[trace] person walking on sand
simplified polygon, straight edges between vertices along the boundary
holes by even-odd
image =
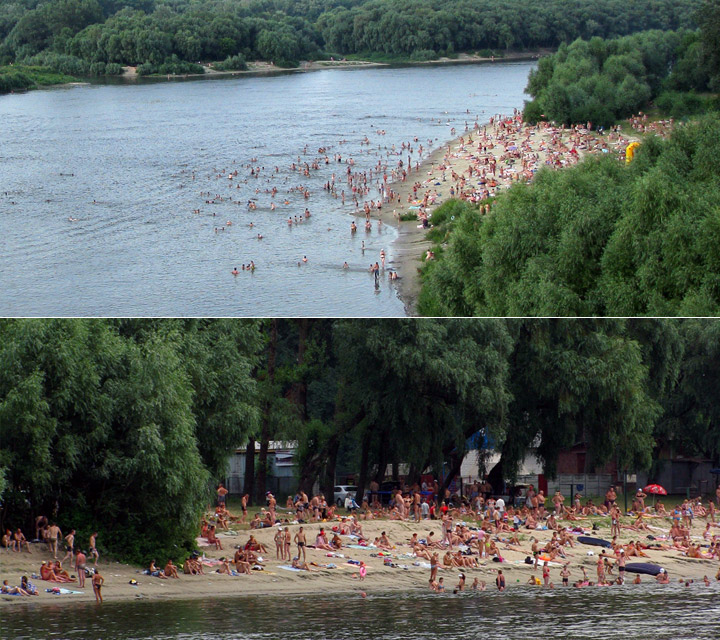
[[[74,543],[75,531],[73,528],[65,538],[66,553],[60,562],[66,562],[64,561],[70,557],[71,561],[74,554]]]
[[[97,566],[99,558],[99,554],[96,547],[96,540],[98,533],[94,532],[90,537],[89,542],[89,548],[90,556],[94,558],[94,566]]]
[[[101,603],[103,602],[102,594],[101,593],[101,589],[104,583],[104,579],[99,572],[99,570],[95,567],[94,572],[92,579],[92,585],[94,593],[96,598],[96,602]]]
[[[58,539],[62,538],[62,533],[59,527],[53,522],[47,530],[47,541],[50,547],[50,550],[53,554],[54,559],[57,559],[57,549]]]

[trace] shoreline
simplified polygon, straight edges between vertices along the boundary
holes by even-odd
[[[223,71],[215,70],[209,65],[213,63],[202,63],[205,73],[138,75],[135,66],[124,66],[122,75],[115,76],[101,76],[97,78],[77,78],[67,82],[31,87],[23,90],[11,91],[2,95],[24,94],[30,91],[107,83],[130,84],[143,80],[156,81],[168,81],[203,78],[222,78],[248,76],[258,76],[326,70],[331,69],[349,69],[406,66],[441,66],[463,64],[477,64],[534,60],[553,52],[552,48],[506,53],[501,57],[483,57],[473,54],[460,53],[457,58],[440,57],[434,60],[423,61],[401,60],[387,62],[367,60],[333,60],[301,61],[298,67],[290,68],[277,67],[273,64],[263,61],[248,62],[248,69]]]
[[[105,580],[103,595],[108,603],[141,600],[191,600],[200,598],[248,596],[306,596],[313,593],[360,594],[376,595],[411,592],[429,592],[428,581],[430,570],[428,560],[412,557],[407,542],[415,531],[422,537],[431,531],[438,539],[441,535],[441,520],[405,521],[383,519],[360,521],[366,536],[371,540],[385,530],[393,546],[391,561],[395,566],[386,566],[377,548],[343,548],[339,552],[343,557],[329,557],[326,551],[307,548],[307,563],[317,563],[312,572],[282,569],[289,562],[276,560],[273,539],[275,528],[249,530],[245,524],[231,535],[219,534],[224,550],[201,546],[208,560],[215,561],[226,555],[232,557],[236,545],[245,543],[250,533],[268,547],[265,570],[235,577],[213,573],[215,566],[205,568],[204,576],[185,576],[180,568],[180,579],[160,579],[140,573],[140,567],[101,558],[99,568]],[[531,575],[540,576],[541,570],[525,563],[533,537],[545,544],[551,539],[552,530],[523,530],[518,531],[520,547],[497,541],[504,562],[493,562],[491,558],[478,558],[478,568],[442,568],[438,575],[445,578],[447,590],[451,592],[460,571],[467,573],[467,588],[475,578],[486,582],[488,591],[495,591],[494,581],[498,569],[503,569],[509,589],[526,588],[544,588],[527,585]],[[705,574],[715,586],[718,560],[688,558],[675,549],[648,549],[649,558],[633,558],[627,560],[657,563],[668,571],[672,583],[678,583],[678,579],[700,581]],[[32,554],[0,551],[0,578],[19,585],[20,576],[39,571],[40,561],[52,558],[43,543],[34,543]],[[551,578],[557,589],[562,589],[560,577],[561,563],[568,562],[572,582],[582,577],[582,567],[594,581],[599,548],[575,542],[574,547],[565,547],[566,559],[551,564]],[[82,594],[54,595],[44,591],[56,584],[29,578],[41,592],[38,597],[0,596],[0,608],[48,603],[87,603],[95,600],[88,578]],[[596,522],[602,529],[589,535],[610,539],[608,518],[593,517],[579,522],[560,521],[561,525],[581,525],[588,530]],[[313,540],[321,526],[328,530],[341,522],[335,521],[303,524],[308,540]],[[647,541],[647,531],[639,532],[623,528],[618,540],[623,543],[633,540]],[[665,519],[647,517],[647,521],[656,537],[670,525]],[[705,525],[698,517],[692,525],[693,540],[708,543],[700,537]],[[366,562],[368,570],[364,582],[357,577],[357,565],[349,564],[348,559]],[[614,587],[625,590],[632,589],[634,574],[629,574],[625,585]],[[642,575],[642,585],[655,584],[655,577]],[[289,522],[287,526],[293,536],[299,525]],[[77,583],[62,585],[72,590],[79,590]],[[352,540],[341,535],[344,546]],[[277,517],[283,518],[287,515],[281,509]],[[296,548],[293,543],[291,551],[294,556]],[[333,563],[335,568],[321,567]],[[134,578],[138,585],[128,584]]]

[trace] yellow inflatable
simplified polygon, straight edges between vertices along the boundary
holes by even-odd
[[[626,158],[626,163],[630,163],[633,160],[636,148],[640,146],[640,142],[631,142],[627,147],[625,152]]]

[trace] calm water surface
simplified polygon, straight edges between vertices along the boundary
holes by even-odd
[[[17,605],[0,609],[0,637],[19,639],[52,638],[98,638],[179,640],[282,639],[289,640],[310,638],[349,639],[353,638],[419,640],[442,638],[491,639],[565,638],[569,640],[613,640],[621,638],[664,640],[686,638],[717,639],[720,632],[720,584],[709,587],[694,585],[690,587],[648,585],[576,590],[571,588],[548,591],[522,587],[502,594],[495,592],[438,595],[426,593],[370,596],[322,594],[310,597],[254,597],[176,602],[140,601],[124,603],[106,602],[101,608],[93,604]]]
[[[380,158],[394,166],[400,156],[387,156],[389,150],[415,138],[413,162],[420,142],[435,148],[470,125],[521,106],[531,62],[477,65],[333,70],[274,76],[120,85],[89,85],[0,97],[0,315],[246,315],[396,316],[405,313],[394,286],[384,277],[377,291],[367,268],[385,248],[391,267],[396,231],[389,225],[366,234],[349,201],[344,206],[321,188],[335,172],[340,189],[348,166],[332,161],[336,152],[355,160],[355,169],[369,171]],[[307,177],[291,170],[293,160],[312,161],[325,146],[331,161]],[[313,214],[309,224],[288,226],[287,216],[301,215],[307,205]],[[254,260],[258,270],[232,277],[231,269]],[[259,179],[251,179],[249,165],[266,167]],[[225,198],[221,204],[207,205],[205,192]],[[275,212],[266,189],[278,187]],[[289,190],[300,185],[309,187],[311,198]],[[359,232],[351,238],[350,221],[358,220]],[[248,199],[256,197],[257,211],[247,211]],[[238,176],[231,181],[226,176],[237,168]],[[367,135],[371,145],[360,144]]]

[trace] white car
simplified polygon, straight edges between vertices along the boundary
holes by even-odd
[[[349,485],[339,485],[334,487],[334,500],[335,504],[339,507],[344,507],[346,498],[350,493],[350,497],[354,498],[357,490],[357,486]]]

